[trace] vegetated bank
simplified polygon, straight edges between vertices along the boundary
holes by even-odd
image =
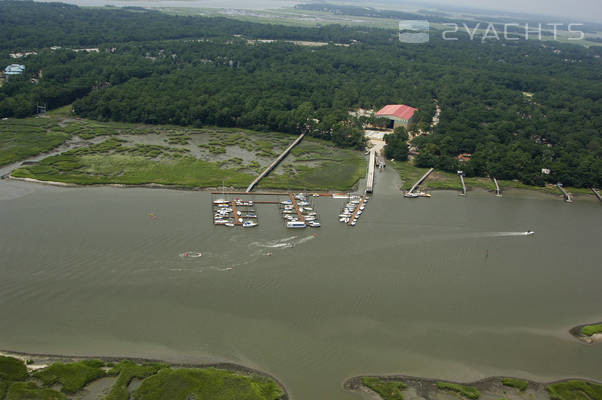
[[[284,387],[277,379],[259,371],[234,364],[226,363],[206,365],[178,365],[153,360],[106,357],[97,358],[87,357],[73,357],[1,352],[0,357],[0,399],[21,400],[33,399],[54,400],[65,400],[74,396],[80,396],[97,389],[90,386],[102,380],[109,380],[100,393],[94,393],[99,398],[106,400],[125,400],[132,399],[169,400],[194,398],[198,400],[233,400],[238,399],[261,400],[287,400],[289,397]],[[137,381],[135,387],[131,385],[133,381]]]
[[[359,376],[348,379],[344,384],[345,389],[352,391],[360,391],[380,396],[381,400],[426,399],[437,399],[439,395],[450,394],[462,399],[473,400],[484,398],[514,400],[523,399],[527,397],[540,399],[545,398],[552,400],[572,400],[579,399],[602,400],[602,385],[592,381],[573,379],[561,380],[549,383],[541,383],[524,379],[505,377],[492,377],[469,383],[460,383],[441,380],[414,377],[401,375],[393,376]]]
[[[454,190],[461,191],[462,187],[457,174],[439,170],[435,170],[421,186],[424,190]],[[415,161],[389,161],[389,164],[396,169],[399,174],[402,181],[401,189],[406,190],[410,189],[417,180],[428,171],[428,168],[415,167]],[[553,185],[548,185],[540,186],[524,184],[516,180],[507,180],[497,179],[502,191],[510,189],[531,190],[560,197],[562,193]],[[465,183],[469,190],[472,188],[477,188],[493,192],[496,190],[493,180],[485,177],[476,177],[465,177]],[[594,199],[591,189],[585,188],[565,187],[567,191],[577,196],[581,196]]]
[[[113,184],[132,185],[163,185],[173,188],[214,188],[224,186],[238,188],[244,188],[291,143],[292,136],[280,133],[255,131],[233,128],[200,128],[93,121],[73,118],[68,111],[60,110],[41,117],[16,120],[0,121],[0,126],[10,121],[10,126],[20,128],[15,131],[16,137],[27,136],[30,130],[42,126],[45,131],[44,135],[93,140],[88,146],[76,148],[44,159],[32,165],[25,165],[11,173],[14,178],[83,185]],[[330,142],[308,137],[288,156],[286,160],[261,183],[261,188],[323,190],[351,190],[365,174],[365,160],[361,152],[337,147]],[[35,154],[38,148],[24,139],[21,154]],[[9,152],[11,148],[0,143],[0,153]]]
[[[602,341],[602,322],[592,324],[580,325],[573,328],[569,331],[572,335],[583,342],[590,344],[601,343]]]

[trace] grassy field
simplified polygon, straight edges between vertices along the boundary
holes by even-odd
[[[462,190],[460,179],[456,174],[435,170],[426,180],[421,186],[422,189],[429,190]],[[414,167],[412,161],[401,162],[393,161],[388,161],[398,172],[402,180],[402,187],[406,190],[410,189],[415,182],[428,171],[428,168],[422,168]],[[519,189],[532,190],[558,196],[562,195],[559,189],[553,186],[549,186],[543,187],[527,185],[516,181],[506,180],[497,180],[502,192],[506,189]],[[474,188],[478,188],[490,191],[495,191],[495,184],[491,179],[482,177],[464,177],[467,190]],[[589,188],[580,188],[566,187],[567,191],[575,195],[594,195]]]
[[[23,120],[11,119],[0,121],[0,166],[8,164],[45,152],[49,151],[62,144],[69,139],[70,134],[62,129],[54,120],[46,118],[29,118]]]
[[[591,336],[595,334],[602,333],[602,324],[596,324],[594,325],[589,325],[582,327],[580,331],[582,335]]]
[[[225,186],[243,189],[295,139],[293,135],[228,128],[202,128],[102,122],[73,118],[68,106],[48,113],[42,117],[4,121],[8,133],[0,133],[0,160],[17,161],[57,146],[69,138],[92,140],[97,143],[43,159],[36,165],[25,166],[11,173],[15,177],[84,185],[99,184],[119,184],[132,185],[157,184],[196,188]],[[337,148],[328,142],[306,138],[285,161],[285,168],[275,171],[261,184],[261,188],[328,190],[350,190],[365,173],[366,164],[360,152]]]
[[[126,359],[114,365],[97,360],[88,360],[76,362],[56,362],[43,369],[29,374],[23,361],[15,358],[0,356],[0,400],[67,400],[66,393],[79,398],[89,383],[108,375],[118,375],[110,393],[102,400],[125,400],[129,399],[150,400],[278,400],[283,398],[285,394],[282,388],[272,379],[252,373],[240,373],[222,369],[210,368],[175,368],[163,363],[137,363]],[[135,377],[142,380],[140,386],[132,392],[128,386]],[[48,386],[59,384],[62,390],[58,391]]]
[[[291,151],[291,161],[286,161],[268,176],[259,183],[258,188],[290,189],[295,188],[310,190],[339,190],[344,191],[353,188],[361,178],[365,176],[367,165],[366,160],[359,152],[335,147],[329,143],[315,139],[305,139]]]

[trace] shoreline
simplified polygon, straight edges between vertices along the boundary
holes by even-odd
[[[591,345],[595,344],[602,343],[602,333],[596,333],[591,336],[588,336],[581,333],[581,329],[586,326],[593,325],[602,324],[602,321],[597,323],[581,324],[570,329],[569,332],[570,334],[581,342],[587,344]]]
[[[416,390],[419,395],[425,398],[435,398],[433,394],[440,391],[437,387],[437,383],[442,382],[465,386],[475,387],[480,392],[490,392],[494,389],[508,391],[514,388],[513,387],[502,384],[503,379],[508,378],[521,380],[528,383],[528,389],[519,393],[545,391],[549,385],[558,384],[577,380],[594,384],[600,385],[602,382],[587,378],[565,378],[547,382],[542,382],[521,378],[514,378],[507,376],[492,376],[474,381],[464,382],[442,379],[417,377],[408,375],[398,374],[393,374],[389,375],[363,375],[348,377],[343,383],[343,389],[352,392],[360,392],[369,394],[377,399],[381,399],[380,395],[362,383],[362,378],[376,378],[386,382],[402,382],[407,385],[407,389],[412,390]],[[505,393],[496,393],[503,397],[508,395]]]
[[[136,188],[157,189],[161,189],[183,191],[199,191],[204,192],[219,191],[222,187],[213,187],[209,186],[205,187],[196,186],[194,187],[175,184],[171,185],[154,183],[136,184],[123,184],[117,183],[95,184],[80,184],[41,180],[33,178],[27,178],[15,177],[9,174],[2,177],[2,179],[65,188],[100,188],[104,187],[126,189]],[[554,198],[562,200],[562,195],[546,192],[532,188],[520,188],[510,187],[505,191],[519,193],[532,193],[542,195],[548,198]],[[291,188],[290,191],[302,191],[310,193],[315,192],[338,193],[345,193],[357,191],[357,187],[348,190],[319,189],[309,190],[298,188]],[[577,193],[572,196],[580,200],[591,201],[599,200],[592,194]],[[492,193],[494,191],[479,187],[469,187],[466,191],[480,191]],[[443,191],[441,192],[457,191],[456,189],[448,188],[435,188],[430,190],[432,192]],[[261,192],[282,192],[282,189],[272,188],[261,188]],[[229,191],[240,191],[245,188],[229,187],[225,194]]]
[[[100,360],[106,362],[119,362],[125,360],[129,360],[138,363],[149,363],[158,362],[167,364],[172,367],[181,368],[213,368],[225,370],[245,375],[258,375],[272,380],[281,388],[284,394],[280,400],[291,400],[287,387],[276,377],[266,372],[253,368],[231,362],[199,363],[188,363],[168,362],[158,359],[138,357],[97,356],[82,356],[19,352],[15,351],[0,349],[0,356],[4,356],[16,358],[23,360],[29,370],[35,370],[44,368],[53,363],[60,362],[75,362],[87,360]],[[28,363],[29,360],[33,360],[33,363]]]

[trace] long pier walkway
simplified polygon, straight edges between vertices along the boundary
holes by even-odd
[[[301,212],[294,196],[292,193],[288,193],[289,197],[297,213],[299,220],[300,221],[304,223],[305,223],[305,218],[304,218],[302,213]]]
[[[242,225],[242,218],[239,217],[237,208],[236,201],[232,201],[231,203],[233,215],[234,215],[234,224],[237,225]]]
[[[412,193],[429,175],[433,172],[434,168],[430,168],[412,187],[409,191],[408,193]]]
[[[571,202],[573,201],[570,194],[566,191],[562,185],[556,185],[560,190],[563,194],[565,198],[566,202]]]
[[[371,193],[373,192],[374,182],[374,175],[376,162],[375,157],[376,159],[376,151],[375,149],[371,149],[370,151],[368,167],[368,172],[366,186],[366,192]]]
[[[360,201],[356,207],[348,222],[346,223],[349,225],[351,225],[354,220],[355,220],[360,209],[365,203],[366,198],[367,194],[365,193],[362,197]]]
[[[494,177],[493,176],[493,180],[496,187],[496,196],[501,197],[502,197],[501,190],[498,183],[496,178]]]
[[[599,200],[602,201],[602,197],[596,188],[592,187],[591,189]]]
[[[464,176],[463,174],[459,174],[460,179],[461,181],[462,187],[462,191],[463,191],[462,195],[466,195],[466,186],[464,180]]]
[[[303,138],[306,134],[301,134],[294,142],[281,153],[279,157],[270,164],[251,184],[247,187],[246,192],[251,192],[255,186],[259,183],[259,181],[263,178],[279,164],[289,153]]]

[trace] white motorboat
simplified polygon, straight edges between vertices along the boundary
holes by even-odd
[[[289,228],[306,228],[306,223],[299,221],[288,221],[286,227]]]
[[[259,225],[255,222],[251,221],[245,221],[242,226],[245,228],[251,227],[255,227]]]

